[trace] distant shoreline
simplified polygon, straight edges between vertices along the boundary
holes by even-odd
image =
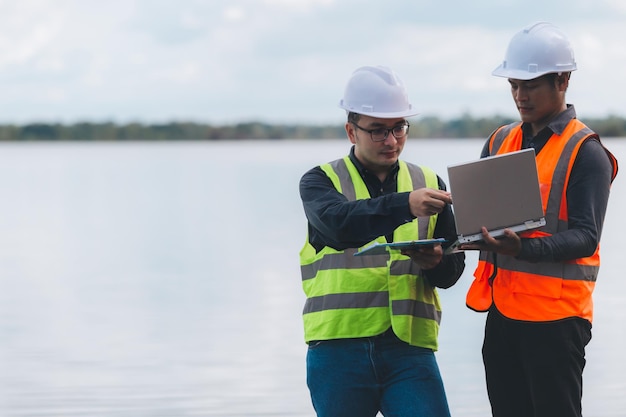
[[[342,123],[325,125],[305,124],[275,124],[260,122],[246,122],[227,125],[214,125],[206,123],[186,122],[175,122],[159,124],[150,124],[136,123],[118,124],[111,122],[81,122],[70,124],[52,123],[8,124],[0,125],[0,141],[136,141],[216,140],[283,139],[333,139],[345,137],[344,127]],[[476,118],[466,115],[459,118],[444,120],[437,117],[423,117],[411,124],[409,135],[413,138],[485,138],[499,126],[516,121],[510,117],[496,116],[485,118]],[[601,137],[626,137],[626,118],[615,116],[610,116],[603,118],[587,118],[582,120]]]

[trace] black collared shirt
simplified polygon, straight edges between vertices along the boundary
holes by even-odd
[[[597,139],[593,138],[582,144],[572,169],[566,192],[569,230],[555,234],[549,237],[526,239],[522,239],[522,249],[517,258],[533,262],[555,262],[571,260],[592,255],[600,240],[611,185],[612,167],[604,148]],[[530,124],[522,124],[523,139],[521,148],[534,148],[537,155],[554,133],[561,134],[571,119],[576,118],[574,105],[567,105],[567,109],[560,113],[543,129],[533,138]],[[482,151],[481,158],[489,155],[488,140]]]
[[[308,220],[308,240],[318,251],[327,246],[339,250],[360,247],[381,236],[386,236],[388,241],[392,241],[394,230],[401,225],[414,220],[409,208],[409,192],[397,192],[397,175],[399,168],[397,162],[384,182],[380,181],[377,176],[365,169],[354,154],[354,146],[350,152],[350,158],[360,173],[369,191],[371,198],[349,202],[345,196],[337,191],[328,177],[318,165],[304,174],[300,181],[300,192],[305,214]],[[432,286],[447,288],[455,284],[463,272],[465,256],[463,253],[444,256],[439,266],[424,272]],[[453,214],[450,207],[446,206],[443,212],[439,214],[433,236],[447,239],[451,244],[457,237]],[[445,190],[446,186],[442,179],[438,177],[439,188]]]

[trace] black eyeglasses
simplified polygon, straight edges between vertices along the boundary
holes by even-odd
[[[393,136],[397,139],[401,139],[405,137],[408,133],[410,124],[406,122],[400,125],[395,126],[391,128],[384,128],[366,129],[361,127],[357,124],[355,122],[351,122],[354,126],[363,131],[369,133],[373,142],[380,142],[385,141],[391,131]]]

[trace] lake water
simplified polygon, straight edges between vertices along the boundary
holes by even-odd
[[[0,143],[0,417],[54,417],[314,416],[305,382],[305,353],[300,315],[304,299],[300,285],[298,254],[304,239],[306,226],[298,194],[298,179],[310,167],[347,154],[348,140],[329,141],[274,141],[151,143]],[[626,228],[618,209],[626,204],[625,172],[614,183],[602,241],[603,261],[595,296],[596,305],[593,338],[587,349],[588,362],[584,376],[584,415],[596,417],[623,416],[626,409],[626,363],[622,349],[626,341],[626,282],[622,274],[620,237]],[[453,417],[483,417],[489,414],[480,354],[484,317],[465,308],[464,298],[476,261],[475,253],[468,256],[466,272],[455,287],[440,292],[444,309],[438,357]],[[483,140],[413,140],[408,143],[402,158],[434,168],[447,182],[446,165],[478,157]],[[626,139],[605,139],[607,145],[626,165]]]

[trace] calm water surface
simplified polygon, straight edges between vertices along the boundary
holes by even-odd
[[[306,230],[297,188],[299,178],[309,167],[347,154],[348,140],[216,143],[36,143],[0,144],[0,416],[169,417],[198,416],[280,416],[301,417],[314,415],[306,389],[304,359],[306,351],[300,317],[304,297],[300,287],[298,255]],[[602,243],[604,259],[596,291],[596,313],[592,341],[588,347],[584,403],[586,417],[623,416],[626,405],[626,363],[622,354],[626,338],[625,282],[622,278],[618,238],[626,228],[618,209],[626,204],[625,183],[622,172],[614,184]],[[438,357],[454,417],[489,415],[480,355],[484,317],[465,308],[464,298],[477,257],[470,255],[466,272],[456,287],[440,292],[444,309]],[[483,140],[415,140],[407,144],[403,157],[410,161],[431,166],[447,180],[445,166],[478,157]],[[604,140],[622,163],[626,164],[626,140]]]

